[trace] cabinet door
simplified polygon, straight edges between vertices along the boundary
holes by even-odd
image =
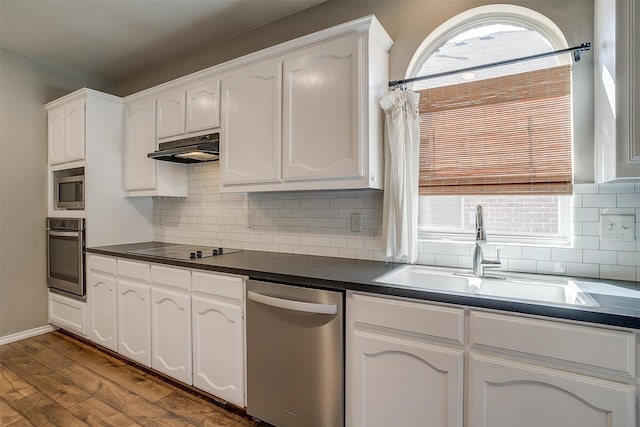
[[[117,352],[117,317],[116,280],[115,276],[93,270],[89,270],[87,277],[88,327],[88,338],[95,343]]]
[[[244,406],[244,399],[243,314],[243,310],[241,306],[198,296],[192,296],[193,332],[193,385],[219,397],[242,407]]]
[[[85,158],[85,100],[81,100],[70,104],[65,107],[65,159],[67,162],[77,160],[81,160]]]
[[[125,278],[119,277],[117,281],[118,329],[118,353],[146,366],[151,367],[151,289],[149,285]]]
[[[616,383],[519,363],[472,354],[469,363],[469,427],[489,426],[496,427],[537,427],[541,426],[554,427],[627,427],[635,425],[635,394],[633,387]]]
[[[220,82],[218,79],[204,83],[188,88],[186,94],[186,133],[194,132],[220,127]]]
[[[48,113],[48,159],[50,165],[65,163],[65,110],[63,106]]]
[[[191,351],[191,310],[189,294],[166,289],[152,288],[152,368],[157,370],[188,384],[192,384]]]
[[[449,426],[461,427],[463,422],[463,355],[462,351],[354,330],[352,337],[352,344],[347,369],[349,386],[347,408],[347,425],[360,427],[413,426]]]
[[[157,137],[162,138],[179,135],[185,133],[185,90],[180,90],[157,97]]]
[[[272,183],[281,181],[281,132],[282,74],[280,61],[257,64],[235,72],[222,80],[222,123],[221,146],[221,180],[223,185],[249,183]]]
[[[363,134],[359,127],[363,125],[362,88],[358,74],[362,67],[362,35],[332,41],[305,50],[284,62],[283,135],[283,176],[285,181],[331,178],[359,178],[363,176]]]
[[[155,100],[150,100],[128,105],[125,108],[124,172],[124,190],[152,190],[156,188],[156,160],[148,159],[147,154],[156,150],[155,123]]]
[[[63,329],[83,336],[87,336],[86,302],[73,299],[55,293],[49,292],[49,296],[48,300],[49,306],[49,322]]]

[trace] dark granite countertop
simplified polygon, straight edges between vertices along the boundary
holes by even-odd
[[[500,299],[470,294],[454,294],[378,283],[373,279],[401,265],[392,263],[329,257],[253,251],[245,251],[192,260],[176,260],[144,255],[130,251],[176,244],[157,242],[136,243],[88,248],[87,252],[175,266],[248,276],[252,279],[334,290],[351,290],[419,299],[429,301],[536,315],[608,325],[640,329],[640,297],[628,296],[636,291],[640,293],[640,283],[578,278],[589,287],[589,295],[598,302],[599,307],[590,307],[566,305],[554,305],[524,301]],[[598,282],[607,285],[598,287]]]

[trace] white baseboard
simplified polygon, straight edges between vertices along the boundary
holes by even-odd
[[[56,329],[51,325],[44,326],[25,331],[20,332],[5,336],[0,337],[0,345],[2,345],[17,341],[35,336],[53,331]]]

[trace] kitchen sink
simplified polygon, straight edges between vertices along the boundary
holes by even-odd
[[[568,278],[539,275],[531,275],[511,273],[507,276],[479,278],[457,270],[415,265],[408,265],[397,268],[375,279],[376,282],[380,283],[447,293],[470,294],[491,298],[498,298],[514,300],[534,301],[552,304],[558,304],[594,307],[598,305],[592,297],[581,289],[576,282]]]

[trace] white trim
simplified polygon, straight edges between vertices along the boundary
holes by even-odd
[[[24,331],[1,337],[0,338],[0,346],[24,339],[43,334],[56,330],[57,328],[49,324],[49,325],[44,326]]]
[[[519,6],[503,4],[496,4],[477,7],[470,9],[451,18],[432,31],[417,49],[408,66],[405,78],[411,78],[416,76],[426,59],[451,38],[476,26],[491,22],[515,23],[534,30],[546,38],[555,50],[565,49],[569,46],[561,30],[555,23],[545,16],[533,10]],[[571,64],[571,58],[566,56],[559,56],[560,64]]]

